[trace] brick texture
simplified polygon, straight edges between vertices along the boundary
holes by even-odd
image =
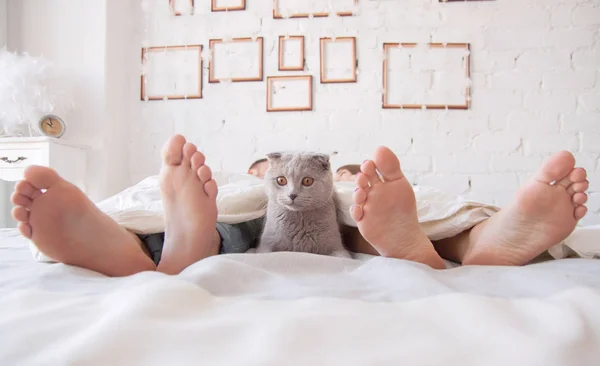
[[[411,182],[435,187],[481,201],[502,205],[509,201],[518,186],[534,172],[546,156],[560,149],[570,150],[590,175],[591,188],[588,214],[583,224],[600,224],[600,0],[555,0],[442,3],[436,1],[359,1],[357,17],[272,20],[272,0],[248,1],[246,12],[211,13],[209,1],[197,1],[194,15],[171,16],[165,1],[150,1],[140,16],[142,44],[152,46],[180,43],[207,45],[211,38],[264,36],[264,75],[314,75],[314,111],[308,112],[266,113],[266,82],[208,84],[208,61],[204,62],[204,98],[200,100],[146,102],[134,101],[131,112],[130,171],[132,183],[158,171],[160,145],[173,133],[184,133],[206,153],[208,162],[213,168],[244,172],[251,161],[273,150],[313,150],[338,153],[332,157],[334,168],[342,164],[363,162],[377,145],[388,145],[401,157],[402,165]],[[381,106],[383,42],[430,42],[471,42],[472,108],[467,111],[382,110]],[[346,84],[319,84],[319,37],[357,36],[358,82]],[[277,69],[278,35],[305,35],[305,71],[282,72]],[[422,85],[404,85],[409,94],[424,90]],[[132,88],[140,88],[137,75],[131,82]],[[238,67],[248,67],[243,61]]]

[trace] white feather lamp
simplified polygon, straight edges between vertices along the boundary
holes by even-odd
[[[67,88],[65,88],[58,75],[56,68],[46,59],[39,57],[31,57],[27,53],[19,54],[9,52],[5,49],[0,49],[0,127],[4,136],[27,136],[39,135],[38,122],[41,117],[47,114],[59,112],[64,115],[73,105]]]

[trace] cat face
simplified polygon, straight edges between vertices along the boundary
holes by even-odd
[[[333,191],[333,177],[330,169],[329,156],[321,154],[293,153],[271,153],[268,157],[270,167],[267,171],[265,177],[265,185],[269,199],[285,209],[295,211],[305,211],[320,208],[330,201]]]

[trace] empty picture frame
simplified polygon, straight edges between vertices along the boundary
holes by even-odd
[[[298,18],[321,17],[328,17],[330,13],[329,5],[333,6],[333,11],[339,16],[351,16],[354,14],[353,9],[358,4],[358,0],[333,0],[329,1],[319,0],[273,0],[274,5],[273,12],[273,19]]]
[[[196,0],[168,0],[169,2],[169,6],[173,15],[178,16],[180,16],[185,12],[184,7],[189,7],[190,11],[188,12],[193,15],[194,5],[194,1]]]
[[[144,48],[142,50],[142,63],[144,71],[141,76],[141,100],[186,99],[198,99],[202,98],[202,57],[201,55],[203,47],[200,45],[190,45],[188,46],[167,46]]]
[[[311,111],[313,107],[313,79],[311,75],[297,75],[295,76],[273,76],[267,78],[267,112],[298,111]]]
[[[230,41],[225,42],[220,39],[210,39],[210,43],[211,59],[209,65],[209,82],[212,83],[228,80],[236,82],[263,81],[263,38],[259,37],[255,39],[249,38],[235,38]]]
[[[339,37],[335,38],[320,38],[320,79],[321,83],[349,83],[357,81],[356,37]]]
[[[405,43],[384,43],[383,80],[382,107],[386,109],[469,109],[471,100],[470,93],[470,43],[431,43],[427,44]],[[427,87],[419,91],[419,87]]]
[[[211,12],[234,11],[241,11],[246,9],[246,0],[212,0],[211,5]]]
[[[279,47],[278,66],[278,70],[283,71],[300,71],[304,70],[305,62],[305,40],[304,36],[279,36]]]

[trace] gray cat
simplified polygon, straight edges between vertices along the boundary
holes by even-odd
[[[256,252],[293,251],[352,258],[350,254],[343,246],[338,220],[337,205],[333,181],[333,177],[330,167],[329,156],[321,154],[293,153],[272,153],[267,156],[270,166],[265,175],[265,185],[268,198],[267,212],[264,229]]]

